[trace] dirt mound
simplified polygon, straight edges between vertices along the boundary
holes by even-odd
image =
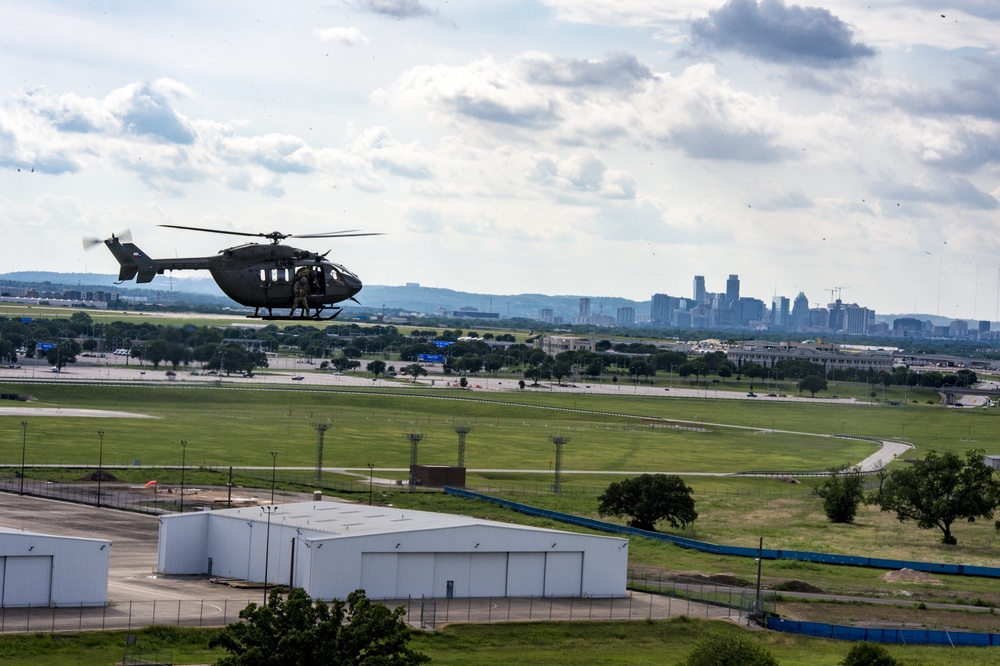
[[[97,470],[83,477],[81,480],[88,481],[114,482],[118,482],[120,480],[112,474],[105,470],[98,471]]]
[[[797,580],[787,580],[772,586],[771,589],[778,591],[800,592],[807,593],[822,593],[822,589],[803,581]]]
[[[732,574],[714,574],[708,575],[700,573],[683,573],[672,576],[671,579],[676,582],[702,584],[708,583],[736,587],[751,587],[752,583],[748,580],[739,577]]]
[[[886,582],[909,582],[935,584],[941,584],[941,581],[933,576],[924,572],[915,571],[907,568],[900,569],[902,570],[888,572],[879,577]]]
[[[708,576],[708,581],[715,583],[735,587],[751,587],[751,582],[745,579],[729,574],[716,574]]]

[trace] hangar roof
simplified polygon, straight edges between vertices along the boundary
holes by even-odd
[[[466,516],[332,501],[321,501],[290,504],[276,504],[271,517],[272,526],[278,525],[319,532],[336,536],[356,536],[460,527],[479,526],[535,531],[541,533],[561,533],[556,530],[485,520]],[[267,507],[242,507],[211,512],[212,514],[261,523],[267,523]],[[616,537],[596,536],[592,538],[614,538],[625,541]],[[182,513],[162,518],[181,517]]]
[[[0,526],[0,536],[13,535],[19,535],[27,537],[58,539],[77,541],[90,541],[102,543],[111,543],[108,539],[103,539],[57,535],[48,534],[24,530],[23,529]]]

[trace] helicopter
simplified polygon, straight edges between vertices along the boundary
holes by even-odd
[[[267,233],[250,233],[174,225],[159,225],[159,227],[269,239],[270,244],[249,243],[228,248],[208,257],[153,259],[132,243],[128,232],[105,239],[84,239],[85,249],[101,243],[106,245],[120,265],[119,283],[135,278],[138,283],[148,283],[158,274],[175,270],[208,270],[220,288],[229,298],[245,306],[254,308],[254,314],[247,317],[265,320],[285,320],[302,319],[327,320],[335,318],[343,309],[335,304],[348,300],[358,302],[354,297],[363,287],[361,280],[344,266],[328,260],[326,255],[282,245],[281,241],[290,238],[340,238],[358,236],[381,235],[351,230],[327,233],[296,235],[274,231]],[[275,309],[282,310],[288,308],[289,315],[275,314]]]

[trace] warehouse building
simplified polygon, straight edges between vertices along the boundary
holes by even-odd
[[[198,574],[300,587],[316,599],[343,598],[360,587],[373,599],[396,599],[412,597],[616,597],[625,595],[628,549],[628,540],[500,523],[461,516],[337,502],[317,502],[170,515],[160,517],[158,572],[169,575]]]
[[[51,607],[70,606],[104,606],[107,600],[110,542],[105,540],[55,536],[0,527],[0,608],[39,606]]]

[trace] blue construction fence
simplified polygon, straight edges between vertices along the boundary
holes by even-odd
[[[775,617],[767,617],[767,628],[774,631],[831,639],[907,645],[933,645],[957,647],[961,646],[980,647],[1000,646],[1000,634],[992,634],[935,630],[872,628],[845,626],[787,620]]]
[[[444,487],[444,493],[460,497],[489,502],[529,515],[546,518],[599,531],[621,534],[663,541],[685,548],[713,554],[757,558],[759,549],[750,547],[725,546],[656,532],[652,532],[598,520],[548,510],[456,488]],[[893,570],[904,569],[944,575],[956,575],[1000,578],[1000,568],[957,564],[922,562],[820,553],[815,552],[765,548],[759,553],[763,559],[778,560],[790,560],[828,564],[854,566]]]

